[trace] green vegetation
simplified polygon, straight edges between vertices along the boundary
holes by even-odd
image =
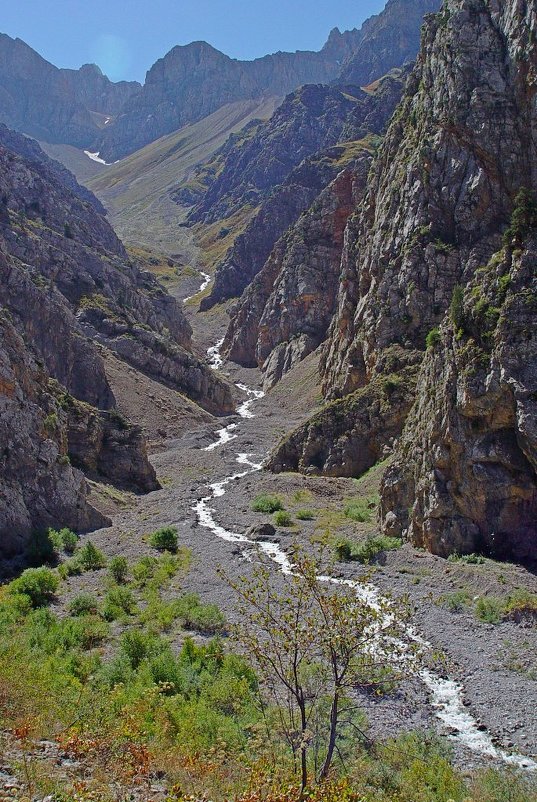
[[[504,234],[504,245],[507,247],[520,247],[531,232],[537,228],[537,204],[533,192],[529,189],[523,186],[518,193],[515,199],[514,208],[511,218],[510,225]]]
[[[468,555],[461,555],[454,553],[448,556],[448,562],[458,563],[462,563],[474,565],[479,565],[485,563],[485,558],[481,555],[473,553]]]
[[[375,508],[378,503],[378,495],[362,498],[354,499],[346,503],[344,510],[345,516],[353,521],[365,523],[370,522],[373,516]]]
[[[136,601],[131,590],[124,587],[117,586],[110,589],[106,594],[104,601],[103,609],[102,613],[105,620],[110,621],[121,619],[126,616],[130,616],[134,614],[136,610]]]
[[[464,332],[465,328],[464,303],[464,288],[460,285],[458,285],[454,288],[450,305],[450,317],[456,331],[458,333]]]
[[[43,606],[49,603],[58,589],[59,585],[59,580],[57,575],[51,569],[44,567],[26,569],[21,575],[10,584],[9,589],[11,593],[17,596],[26,596],[31,606],[35,608]]]
[[[255,498],[252,504],[252,510],[256,512],[273,513],[284,509],[284,504],[280,497],[276,495],[266,494],[262,494]]]
[[[117,584],[123,584],[126,580],[128,573],[128,563],[125,557],[117,555],[111,559],[109,566],[109,571],[112,578]]]
[[[426,349],[434,349],[440,344],[441,340],[441,336],[440,331],[438,327],[434,327],[426,336]]]
[[[97,615],[99,611],[99,602],[93,594],[87,593],[80,593],[71,601],[68,607],[69,613],[73,616],[77,616],[89,614],[93,615]]]
[[[149,542],[152,547],[160,551],[167,551],[172,553],[176,553],[178,549],[178,533],[175,527],[168,526],[160,529],[154,532],[150,535]]]
[[[447,609],[452,612],[461,612],[470,605],[471,599],[470,594],[463,590],[455,591],[455,592],[443,595],[440,599],[440,603]]]
[[[293,525],[293,520],[291,516],[287,511],[283,510],[277,510],[274,515],[274,520],[276,525],[282,527],[289,527]]]
[[[303,521],[310,521],[315,519],[315,514],[312,510],[308,509],[300,509],[295,513],[296,519]]]
[[[84,570],[91,571],[96,571],[106,566],[106,557],[91,541],[87,541],[82,548],[78,550],[74,559]]]
[[[335,547],[336,556],[338,560],[343,562],[354,561],[366,564],[373,562],[384,552],[399,549],[402,545],[402,540],[398,538],[394,538],[380,535],[376,535],[367,538],[363,543],[356,544],[346,539],[342,539],[336,542]]]
[[[77,535],[68,528],[64,528],[58,531],[51,529],[48,530],[48,537],[54,550],[59,553],[63,551],[70,554],[74,553],[74,552],[77,547],[79,539]]]
[[[184,548],[177,553],[143,558],[130,566],[131,584],[110,586],[110,575],[95,578],[108,588],[102,607],[93,593],[78,593],[58,616],[46,604],[63,604],[58,573],[48,568],[30,569],[0,591],[0,717],[20,751],[20,762],[12,764],[24,787],[20,799],[49,797],[67,802],[129,798],[133,791],[142,794],[162,771],[171,800],[208,798],[218,802],[295,802],[299,797],[304,753],[309,802],[449,802],[505,802],[526,802],[535,798],[535,783],[512,772],[489,771],[463,777],[452,767],[448,745],[431,735],[412,733],[373,744],[362,734],[367,728],[365,717],[346,702],[346,683],[330,682],[330,648],[337,649],[339,668],[350,658],[348,681],[378,692],[392,688],[401,665],[396,658],[391,669],[385,648],[361,661],[361,637],[366,645],[372,612],[353,592],[333,593],[328,585],[316,583],[303,562],[300,576],[286,578],[293,591],[279,596],[270,582],[260,607],[251,609],[257,627],[245,626],[243,649],[266,682],[260,684],[248,658],[232,652],[232,645],[217,637],[201,645],[182,635],[174,642],[148,626],[152,611],[143,605],[153,597],[162,605],[173,605],[177,623],[205,634],[225,631],[222,612],[189,593],[165,601],[161,595],[173,578],[188,568],[190,557]],[[308,688],[304,703],[313,708],[307,738],[296,738],[291,717],[297,705],[283,696],[276,700],[282,686],[265,673],[271,652],[261,634],[265,622],[281,647],[282,666],[292,669],[292,653],[300,654],[297,690]],[[43,766],[35,757],[34,739],[57,740],[61,750],[81,762],[85,774],[68,776],[52,761]],[[105,621],[107,605],[120,607],[121,627]],[[513,594],[508,605],[512,610],[531,603],[531,599]],[[337,710],[330,724],[334,689],[337,694]],[[326,780],[322,775],[330,753],[330,772]],[[319,601],[329,620],[321,624]],[[300,626],[287,629],[287,623],[300,620]],[[286,616],[300,605],[301,615]],[[133,598],[141,612],[134,617]],[[298,650],[288,649],[290,637]]]

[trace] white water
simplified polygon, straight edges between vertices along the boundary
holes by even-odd
[[[211,280],[211,276],[203,271],[200,270],[199,273],[202,278],[202,282],[198,290],[193,294],[183,299],[183,304],[189,301],[205,290],[208,286]]]
[[[85,150],[84,153],[87,157],[94,161],[103,165],[109,166],[114,163],[108,163],[99,156],[99,152],[92,153],[92,152]]]
[[[516,753],[511,754],[495,746],[489,733],[482,731],[463,701],[464,687],[453,680],[445,678],[428,669],[422,669],[418,674],[430,693],[430,703],[437,717],[450,732],[450,736],[464,745],[473,752],[496,759],[526,770],[537,771],[537,762],[530,758]],[[199,524],[208,529],[219,538],[228,542],[241,543],[247,546],[242,556],[248,558],[252,549],[258,550],[279,567],[283,574],[292,574],[293,566],[288,557],[278,543],[253,541],[246,536],[226,529],[214,519],[215,510],[209,505],[212,500],[224,495],[229,484],[261,469],[263,463],[251,461],[252,454],[239,453],[236,458],[237,464],[246,466],[245,470],[208,485],[209,494],[197,502],[194,508]],[[380,591],[373,585],[326,576],[319,576],[320,580],[335,584],[344,584],[350,586],[373,608],[379,609]],[[236,385],[252,397],[237,410],[244,419],[256,417],[250,408],[256,399],[263,397],[264,393],[249,388],[242,384]],[[224,364],[220,352],[222,340],[208,350],[209,363],[217,370]],[[432,645],[416,632],[412,627],[407,632],[411,639],[426,649],[432,649]],[[221,443],[216,442],[210,449],[214,448]]]

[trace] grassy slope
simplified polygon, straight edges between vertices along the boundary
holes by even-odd
[[[169,199],[169,192],[184,181],[194,166],[206,159],[223,144],[231,133],[239,130],[253,118],[269,118],[278,103],[277,98],[258,102],[247,101],[228,104],[203,120],[160,139],[94,176],[87,184],[109,209],[111,222],[122,239],[130,244],[156,248],[167,253],[188,252],[189,232],[179,227],[184,218],[184,211]]]

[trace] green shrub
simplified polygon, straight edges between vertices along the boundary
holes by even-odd
[[[64,528],[60,530],[48,529],[48,536],[56,552],[64,551],[70,554],[74,552],[78,544],[78,535],[68,528]]]
[[[467,607],[470,602],[470,595],[464,591],[458,591],[441,596],[441,602],[445,608],[452,612],[460,612]]]
[[[503,618],[516,621],[528,620],[532,621],[537,619],[537,594],[533,594],[525,589],[519,589],[510,594],[507,598],[504,604],[503,614]]]
[[[166,641],[158,636],[135,629],[130,629],[123,633],[120,642],[120,656],[124,655],[127,659],[131,667],[136,670],[147,657],[158,654],[164,651],[169,647]]]
[[[464,325],[465,321],[464,314],[464,288],[460,285],[456,285],[453,291],[450,307],[450,316],[456,331],[464,330]]]
[[[106,565],[106,557],[91,541],[87,541],[79,551],[75,559],[85,570],[91,571],[95,571],[105,567]]]
[[[486,623],[496,624],[500,622],[503,611],[503,604],[501,599],[491,596],[481,596],[477,602],[475,612],[478,619]]]
[[[177,552],[178,546],[178,533],[176,527],[164,527],[151,534],[149,541],[152,547],[160,551],[168,551],[173,553]]]
[[[27,569],[16,579],[11,582],[9,586],[9,593],[17,595],[22,594],[29,597],[32,607],[40,607],[46,605],[52,600],[59,586],[59,579],[56,573],[49,569],[44,567]]]
[[[301,509],[296,512],[296,519],[303,521],[310,521],[315,519],[315,514],[312,510],[306,509]]]
[[[68,608],[71,615],[76,616],[91,614],[95,615],[98,613],[99,603],[97,599],[93,594],[87,593],[80,593],[69,604]]]
[[[252,504],[252,510],[256,512],[270,513],[270,514],[284,509],[283,501],[277,495],[263,494],[255,498]]]
[[[456,563],[460,562],[468,564],[484,564],[486,559],[482,556],[474,553],[467,555],[459,555],[458,553],[454,553],[448,556],[448,561],[451,562]]]
[[[109,571],[114,581],[122,585],[126,580],[128,572],[128,563],[125,557],[117,555],[112,558],[109,564]]]
[[[196,593],[189,593],[182,596],[177,602],[176,613],[182,624],[185,629],[192,630],[208,635],[222,633],[225,628],[225,618],[223,614],[215,604],[202,604],[199,597]]]
[[[120,587],[113,587],[106,593],[103,608],[103,616],[106,620],[111,621],[127,616],[132,615],[136,609],[136,602],[132,593],[128,588]]]
[[[342,562],[347,562],[352,560],[352,545],[350,541],[341,539],[335,543],[335,550],[337,559]]]
[[[523,187],[518,193],[515,199],[514,207],[509,228],[505,231],[503,240],[505,246],[509,247],[514,244],[520,246],[531,232],[537,227],[537,204],[533,192],[527,188]]]
[[[426,349],[433,349],[440,344],[441,340],[441,336],[440,331],[438,327],[434,327],[426,336]]]
[[[64,561],[58,568],[58,572],[62,579],[66,579],[70,576],[74,576],[82,574],[84,569],[77,556],[69,560]]]
[[[292,526],[293,522],[292,518],[290,514],[284,510],[277,510],[274,515],[274,520],[277,526],[284,527],[288,527]]]
[[[371,509],[370,505],[374,503],[371,499],[357,499],[349,501],[345,506],[344,511],[345,516],[357,522],[370,522],[372,517],[373,510]]]
[[[399,549],[402,545],[402,539],[384,536],[375,536],[367,539],[364,543],[359,545],[353,552],[353,559],[361,563],[369,563],[376,559],[383,552]]]

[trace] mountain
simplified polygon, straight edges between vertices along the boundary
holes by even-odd
[[[209,115],[225,104],[241,100],[256,100],[263,97],[283,96],[305,83],[327,83],[337,77],[340,63],[350,51],[359,34],[354,32],[346,35],[338,34],[321,52],[278,53],[251,61],[239,61],[230,58],[204,42],[195,42],[188,45],[174,48],[150,69],[141,93],[127,102],[119,118],[102,132],[98,147],[101,156],[107,161],[117,160],[164,135]]]
[[[97,148],[106,161],[113,162],[160,137],[210,114],[225,103],[271,96],[284,96],[305,84],[328,84],[332,82],[362,86],[380,78],[392,69],[415,57],[419,47],[419,30],[424,13],[438,9],[441,0],[391,0],[385,11],[367,21],[361,28],[342,33],[334,28],[320,52],[278,53],[251,61],[239,61],[230,58],[204,42],[195,42],[183,47],[175,47],[149,70],[143,90],[126,102],[119,118],[103,130]]]
[[[21,551],[33,531],[52,526],[71,526],[77,529],[96,528],[107,521],[91,507],[82,470],[88,476],[143,493],[158,487],[154,470],[148,461],[142,431],[119,414],[105,364],[109,352],[144,374],[188,396],[213,413],[232,412],[233,404],[229,387],[191,353],[191,330],[177,303],[161,289],[154,277],[136,267],[95,203],[88,203],[83,192],[78,193],[72,177],[43,154],[22,135],[11,132],[0,146],[0,284],[2,288],[0,324],[0,424],[1,442],[0,541],[3,556]]]
[[[105,117],[117,114],[122,106],[141,86],[135,82],[122,82],[115,84],[105,77],[96,65],[86,65],[79,70],[62,70],[52,65],[21,40],[0,33],[0,121],[11,128],[48,142],[70,144],[80,148],[90,147],[97,137],[101,126],[105,124]]]
[[[537,153],[535,143],[536,3],[489,3],[482,0],[447,0],[441,13],[427,19],[419,60],[371,171],[365,197],[347,225],[338,302],[321,363],[325,395],[337,400],[283,444],[272,458],[273,468],[337,472],[360,456],[360,472],[395,446],[394,461],[385,478],[381,500],[383,530],[405,536],[439,554],[480,550],[502,557],[535,554],[537,509],[535,411],[536,384],[534,331],[535,307],[534,230]],[[397,426],[363,425],[361,397],[372,392],[379,399],[378,415],[399,421]],[[410,410],[406,423],[400,409]],[[313,431],[318,441],[311,449]]]
[[[388,0],[385,9],[379,14],[368,19],[362,27],[360,41],[353,53],[344,61],[338,82],[366,86],[388,72],[395,66],[400,66],[414,61],[420,47],[420,29],[425,15],[439,10],[442,0]]]
[[[241,132],[240,144],[226,145],[214,158],[211,164],[216,164],[215,179],[198,205],[189,214],[189,221],[209,223],[220,218],[224,220],[242,209],[251,208],[252,219],[217,266],[214,283],[210,295],[202,301],[202,308],[206,309],[225,299],[239,296],[263,266],[276,242],[313,202],[320,192],[337,175],[340,152],[324,153],[341,142],[359,141],[382,133],[401,95],[404,77],[397,71],[379,83],[374,91],[366,92],[356,87],[305,86],[288,96],[269,121]]]

